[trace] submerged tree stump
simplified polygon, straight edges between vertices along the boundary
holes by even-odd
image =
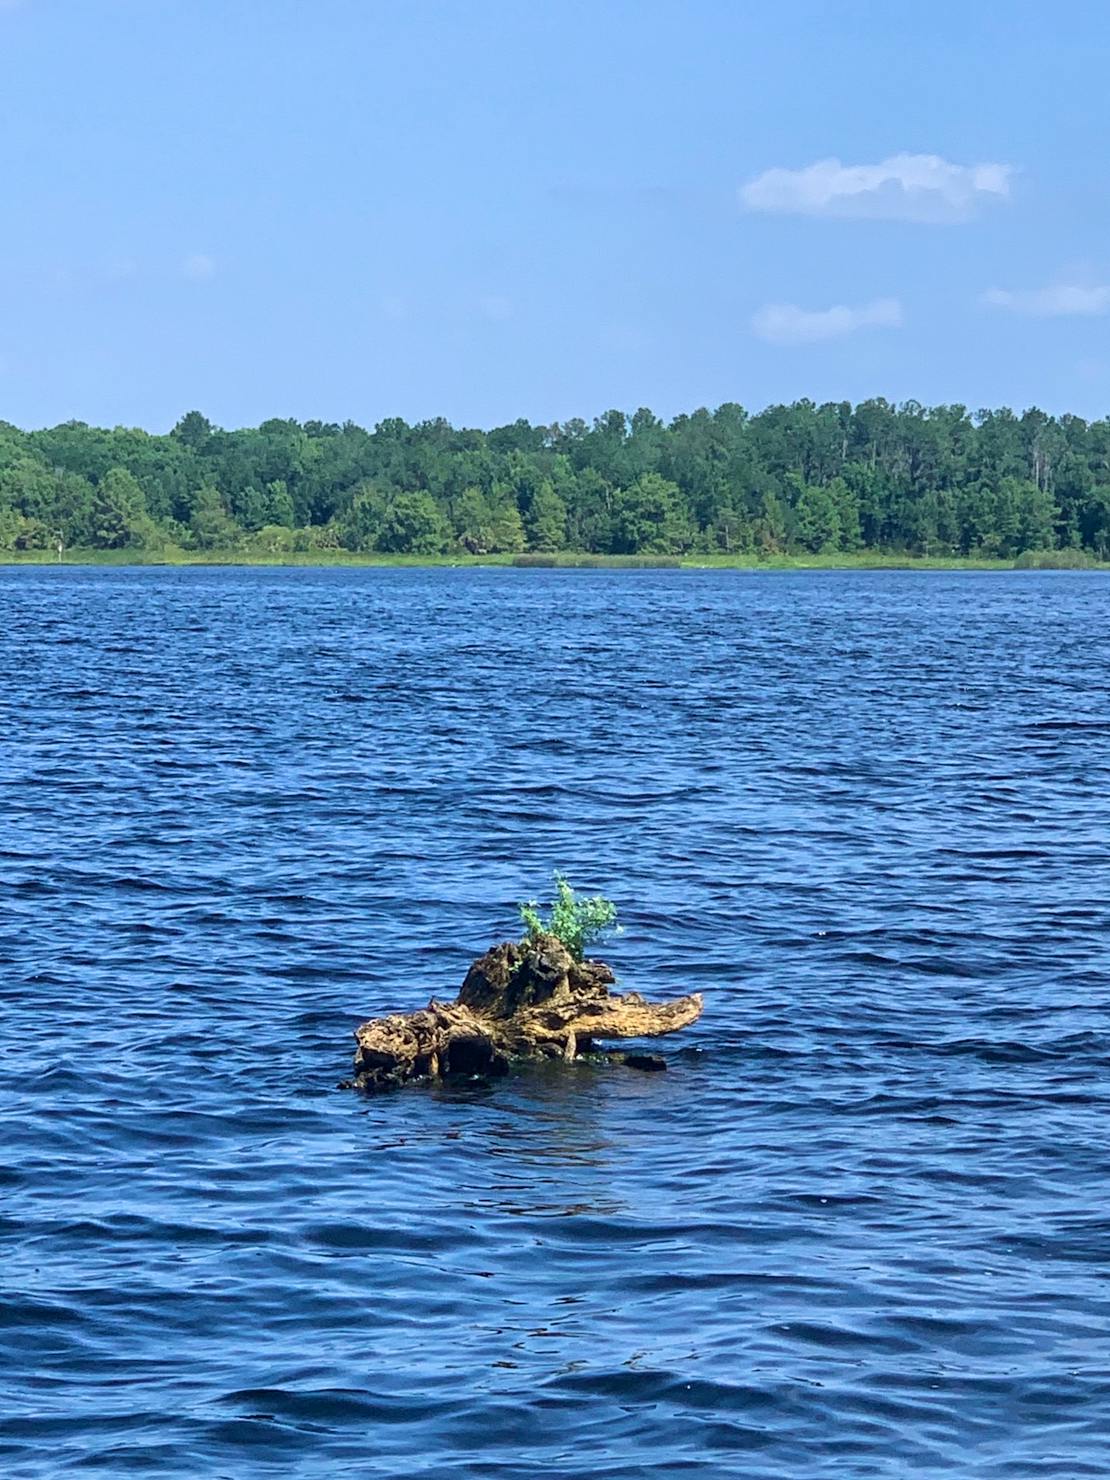
[[[702,995],[693,994],[662,1003],[652,1003],[635,993],[620,995],[609,990],[616,977],[602,961],[576,961],[555,936],[542,935],[533,940],[496,945],[473,963],[453,1004],[432,1000],[426,1009],[369,1020],[356,1030],[355,1074],[350,1086],[370,1090],[398,1085],[412,1079],[504,1074],[514,1058],[552,1058],[568,1060],[599,1052],[597,1040],[652,1037],[676,1031],[695,1022],[702,1010]],[[663,1068],[664,1061],[649,1055],[609,1054],[636,1067]]]

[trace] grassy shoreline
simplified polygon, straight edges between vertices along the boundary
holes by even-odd
[[[259,567],[282,566],[317,568],[344,567],[389,568],[454,567],[500,567],[522,569],[726,569],[753,571],[839,570],[881,570],[1002,571],[1020,568],[1013,559],[910,555],[869,551],[852,554],[804,555],[778,555],[762,559],[751,555],[697,554],[669,557],[602,555],[568,552],[539,556],[517,556],[509,554],[380,555],[338,551],[292,552],[272,555],[238,551],[171,551],[72,549],[59,556],[53,551],[0,551],[0,565],[66,566],[216,566]],[[1110,563],[1094,562],[1081,568],[1110,570]]]

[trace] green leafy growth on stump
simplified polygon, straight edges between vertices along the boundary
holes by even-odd
[[[579,898],[564,876],[556,871],[553,875],[556,891],[548,916],[544,917],[535,901],[519,905],[521,918],[526,928],[527,938],[533,940],[544,934],[555,935],[576,960],[582,960],[586,948],[610,930],[618,929],[616,905],[601,896]]]

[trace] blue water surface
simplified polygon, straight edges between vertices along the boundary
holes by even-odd
[[[667,571],[80,569],[0,568],[0,1473],[12,1480],[72,1475],[518,1477],[1104,1476],[1110,1472],[1110,580],[1097,573],[762,573]],[[625,986],[656,995],[704,991],[703,1020],[665,1044],[670,1072],[550,1065],[489,1087],[416,1088],[371,1100],[341,1089],[360,1019],[454,993],[472,955],[515,930],[514,902],[545,889],[552,866],[618,900],[626,930],[607,951]]]

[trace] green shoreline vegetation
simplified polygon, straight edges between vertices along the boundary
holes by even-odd
[[[272,419],[255,428],[225,431],[191,411],[166,435],[72,422],[30,433],[0,422],[0,561],[17,563],[166,564],[645,566],[776,568],[1088,568],[1110,562],[1110,422],[1025,412],[891,404],[880,399],[859,404],[799,402],[750,414],[734,403],[662,421],[646,409],[541,427],[523,420],[491,430],[456,429],[442,418],[413,425],[391,418],[368,431],[356,425]]]
[[[314,552],[264,556],[243,551],[192,551],[181,549],[146,550],[135,548],[108,550],[76,547],[57,552],[0,550],[0,566],[207,567],[365,568],[370,569],[422,568],[587,569],[626,570],[665,569],[767,572],[846,570],[992,571],[1021,569],[1110,570],[1110,562],[1098,561],[1078,551],[1027,552],[1015,559],[960,557],[931,557],[867,551],[857,554],[779,555],[762,559],[754,555],[669,557],[602,555],[564,550],[541,560],[499,553],[482,556],[466,554],[391,555],[353,552]]]

